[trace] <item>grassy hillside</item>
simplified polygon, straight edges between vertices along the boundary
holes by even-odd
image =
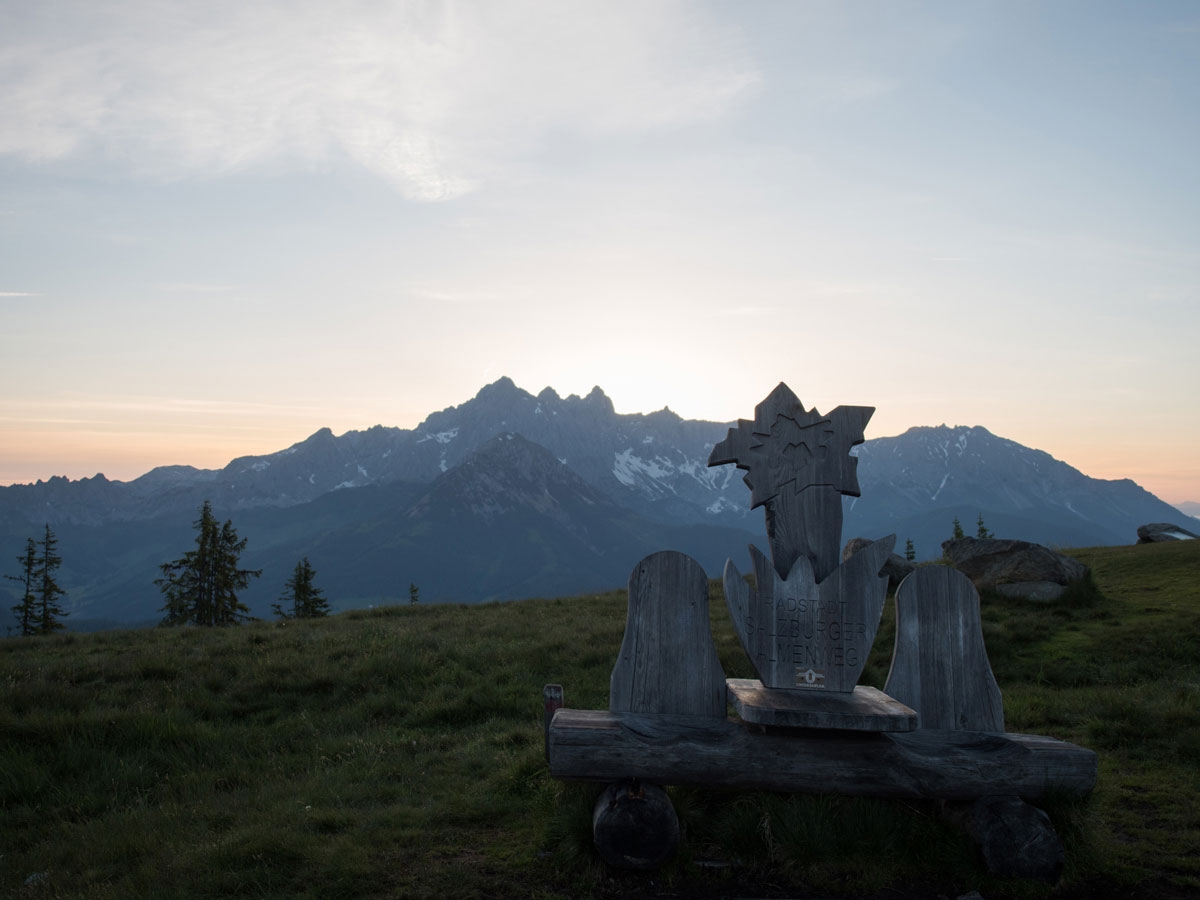
[[[544,765],[540,695],[544,682],[564,683],[568,706],[602,709],[624,625],[624,593],[480,606],[398,607],[346,613],[324,621],[252,624],[226,630],[166,629],[0,640],[0,897],[518,897],[643,895],[663,891],[675,896],[955,896],[976,888],[987,897],[1200,895],[1200,547],[1198,543],[1076,550],[1094,570],[1098,592],[1082,590],[1052,607],[986,596],[985,633],[1011,731],[1045,733],[1088,746],[1100,753],[1099,786],[1089,801],[1054,803],[1051,812],[1068,845],[1068,870],[1058,888],[988,880],[966,839],[924,804],[672,789],[686,834],[679,859],[655,877],[611,874],[595,861],[589,841],[593,787],[555,783]],[[715,587],[711,612],[722,661],[729,676],[751,675]],[[893,631],[889,611],[864,680],[880,686],[886,675]]]

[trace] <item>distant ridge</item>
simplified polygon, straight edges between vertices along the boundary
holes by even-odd
[[[749,510],[749,492],[734,466],[707,467],[708,453],[731,424],[683,419],[668,409],[648,414],[618,414],[601,388],[564,398],[548,387],[535,396],[502,377],[465,402],[431,414],[413,430],[379,426],[335,436],[328,427],[277,453],[237,458],[218,471],[166,465],[130,482],[61,478],[0,488],[0,557],[15,558],[32,530],[49,521],[59,532],[73,620],[152,621],[161,603],[152,585],[159,563],[178,556],[191,542],[190,525],[202,500],[210,499],[219,518],[232,517],[249,543],[247,564],[265,571],[249,598],[264,613],[299,557],[308,554],[329,597],[348,605],[406,600],[408,583],[420,583],[422,598],[473,601],[619,586],[642,553],[667,548],[691,551],[716,575],[726,555],[744,564],[745,544],[763,532],[762,513]],[[858,447],[861,498],[847,498],[843,539],[897,534],[900,548],[912,538],[919,558],[937,557],[955,516],[971,534],[980,515],[995,534],[1062,546],[1134,543],[1138,524],[1160,521],[1195,527],[1194,520],[1128,480],[1092,479],[1063,462],[977,427],[915,427],[898,436],[873,439]]]
[[[1192,501],[1185,501],[1175,504],[1175,508],[1185,515],[1195,518],[1200,518],[1200,502]]]

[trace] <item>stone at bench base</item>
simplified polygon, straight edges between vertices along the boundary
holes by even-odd
[[[942,808],[950,819],[960,824],[978,846],[990,874],[1007,878],[1025,878],[1054,883],[1058,881],[1064,864],[1064,851],[1062,843],[1045,812],[1014,796],[987,796],[971,802],[946,802]]]

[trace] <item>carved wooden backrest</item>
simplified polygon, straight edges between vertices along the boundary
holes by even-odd
[[[947,566],[921,566],[904,579],[896,593],[896,642],[885,693],[919,713],[919,728],[961,731],[1004,732],[1003,701],[988,660],[982,633],[979,595],[967,575]]]
[[[659,551],[641,560],[630,575],[627,622],[619,656],[610,678],[610,711],[649,713],[725,718],[726,711],[726,680],[712,640],[708,602],[708,580],[703,568],[693,559],[678,551]]]
[[[887,590],[887,577],[878,575],[894,544],[894,536],[871,544],[842,564],[820,583],[815,580],[809,558],[799,555],[786,579],[779,577],[770,563],[754,545],[750,546],[758,590],[750,589],[731,560],[725,564],[724,591],[735,629],[763,684],[770,688],[853,692],[875,638]]]
[[[839,406],[826,415],[805,407],[786,384],[780,383],[755,409],[755,420],[742,420],[711,450],[709,466],[733,463],[747,472],[743,480],[751,489],[751,508],[764,505],[771,562],[751,546],[758,591],[750,590],[731,561],[726,564],[724,582],[726,601],[742,643],[765,687],[783,690],[818,690],[851,694],[864,666],[880,620],[888,580],[878,575],[894,544],[894,536],[876,542],[841,564],[842,494],[858,496],[857,461],[848,451],[864,440],[864,428],[874,411],[873,407]]]
[[[755,409],[755,420],[740,420],[712,450],[708,462],[709,467],[732,463],[747,472],[743,479],[751,491],[751,509],[765,505],[767,531],[774,567],[781,578],[786,578],[798,556],[807,555],[817,581],[823,580],[839,563],[842,520],[841,495],[860,496],[856,472],[857,459],[849,455],[850,448],[864,442],[864,429],[874,411],[874,407],[841,406],[824,415],[815,409],[807,410],[787,385],[781,382]]]

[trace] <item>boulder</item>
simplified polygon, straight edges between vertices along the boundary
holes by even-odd
[[[1029,596],[1025,591],[1035,591],[1045,595],[1049,589],[1045,583],[1064,586],[1085,576],[1088,570],[1082,563],[1035,543],[1002,539],[961,538],[946,541],[942,543],[943,554],[948,562],[968,576],[978,588],[1008,585],[1022,585],[1018,588],[1009,588],[1010,595]]]
[[[1182,540],[1189,540],[1196,539],[1200,536],[1172,523],[1150,523],[1138,527],[1137,531],[1138,539],[1137,544]]]
[[[957,820],[979,847],[989,873],[997,877],[1034,879],[1053,884],[1059,880],[1064,864],[1064,848],[1046,813],[1014,796],[987,796],[971,802],[945,804],[943,808],[952,820]]]
[[[914,564],[895,553],[891,553],[880,571],[880,575],[886,575],[889,580],[889,590],[895,590],[902,580],[915,569]],[[846,562],[855,554],[875,542],[861,537],[856,537],[849,540],[842,551],[842,563]]]
[[[1065,586],[1048,581],[1035,581],[1031,582],[1016,582],[995,586],[996,591],[1005,597],[1020,598],[1036,601],[1050,601],[1058,599],[1066,590]]]

